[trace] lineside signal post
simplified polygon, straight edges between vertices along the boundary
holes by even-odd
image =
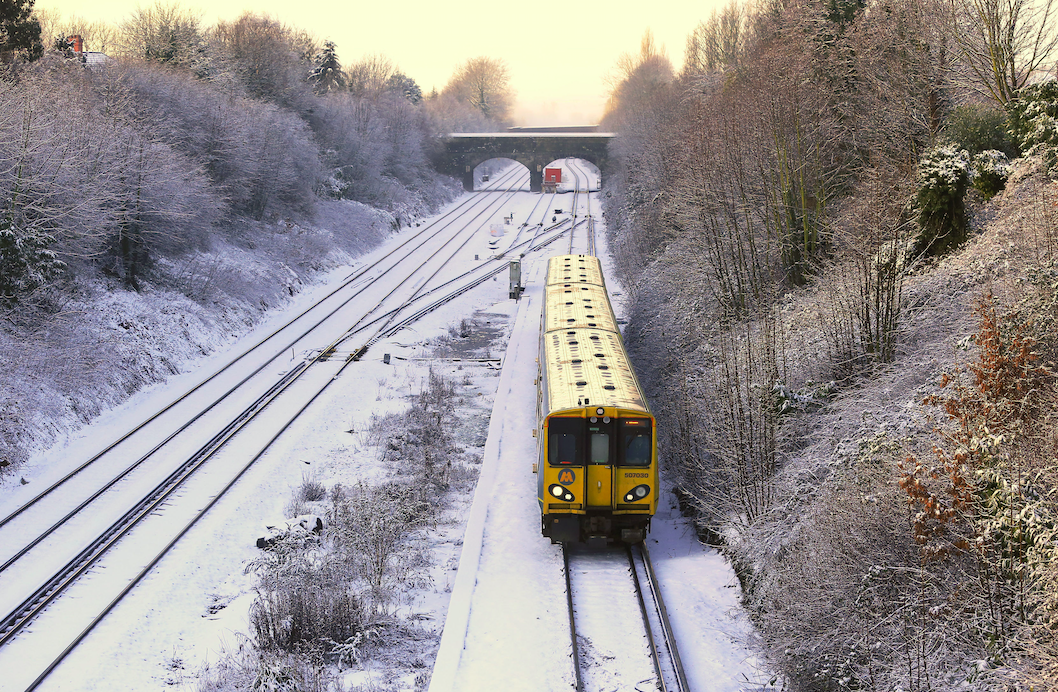
[[[521,292],[524,290],[521,284],[520,260],[512,260],[510,263],[510,280],[509,297],[515,300],[519,300]]]

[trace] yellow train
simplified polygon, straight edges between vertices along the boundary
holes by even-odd
[[[585,255],[563,255],[549,261],[542,318],[538,378],[538,498],[541,510],[542,534],[555,543],[587,542],[595,539],[633,544],[643,540],[657,507],[659,487],[655,421],[628,358],[608,296],[599,260]]]

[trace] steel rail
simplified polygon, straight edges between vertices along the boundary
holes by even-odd
[[[576,692],[584,692],[583,679],[581,673],[581,664],[575,622],[576,618],[573,601],[573,591],[571,577],[569,550],[566,544],[562,544],[567,600],[570,626],[570,636],[572,651],[572,660],[575,678]]]
[[[472,209],[482,202],[484,198],[469,196],[466,200],[458,204],[403,242],[392,251],[375,262],[358,270],[345,279],[341,284],[296,316],[270,333],[237,357],[109,444],[103,449],[0,520],[0,529],[6,525],[151,423],[273,338],[367,273],[378,266],[442,221],[448,218],[467,205]],[[360,294],[362,289],[343,302],[285,346],[277,350],[275,355],[195,417],[192,422],[202,415],[271,363],[295,343],[347,305]],[[382,277],[413,252],[425,244],[425,239],[382,273]],[[496,182],[502,183],[515,176],[515,172],[511,172]],[[135,468],[144,459],[140,460],[125,472]],[[9,566],[5,564],[0,571]]]
[[[343,337],[339,337],[328,347],[318,351],[314,357],[299,364],[240,414],[188,460],[181,465],[131,509],[93,541],[64,567],[0,622],[0,647],[8,641],[93,564],[121,537],[125,535],[163,501],[220,448],[312,365],[333,351]],[[43,539],[39,539],[5,564],[10,565]],[[87,501],[63,520],[66,521],[87,506]],[[412,273],[416,272],[425,265],[420,265]],[[452,236],[457,238],[461,230]],[[98,498],[100,490],[92,498]],[[485,209],[493,207],[491,203]]]
[[[595,231],[594,224],[594,218],[591,213],[591,195],[590,180],[586,171],[579,166],[574,160],[570,160],[570,169],[575,169],[584,175],[586,192],[586,204],[588,225],[587,227],[588,249],[588,254],[592,256],[596,255]]]
[[[401,321],[393,324],[382,330],[368,341],[365,346],[373,345],[378,340],[391,336],[407,326],[473,288],[485,282],[501,273],[507,269],[507,265],[502,265],[475,279],[470,283],[448,294],[428,305]],[[558,240],[564,235],[564,231],[556,234],[551,238],[539,244],[529,248],[526,253],[535,251],[547,246]],[[416,301],[442,288],[453,282],[449,282],[419,296]],[[403,306],[394,310],[394,314],[408,306]],[[469,272],[458,278],[468,276]]]
[[[628,561],[627,565],[647,640],[648,652],[656,679],[656,688],[662,692],[690,692],[691,688],[688,683],[668,614],[646,546],[641,543],[633,546],[625,546],[624,552]],[[573,650],[573,664],[578,692],[582,692],[584,688],[582,669],[583,663],[579,655],[575,604],[571,566],[571,551],[569,545],[563,544],[562,548],[568,607],[570,620],[570,633]]]
[[[473,279],[467,284],[431,303],[409,317],[391,325],[371,338],[361,348],[354,351],[350,357],[354,360],[366,353],[366,348],[374,344],[377,340],[391,336],[395,333],[458,296],[506,270],[507,264],[501,264],[500,266],[490,269],[483,275]],[[460,280],[480,271],[488,265],[484,264],[430,290],[420,294],[403,305],[396,307],[366,323],[361,321],[336,342],[336,346],[340,346],[346,340],[384,320],[388,320],[413,304]],[[530,246],[522,256],[550,245],[565,236],[564,230],[541,242]],[[535,238],[529,241],[523,241],[518,247],[535,242]],[[488,262],[498,262],[503,256],[497,256]],[[557,226],[565,225],[565,221]]]
[[[176,491],[196,471],[211,458],[237,433],[306,371],[312,362],[303,361],[191,456],[116,521],[108,527],[84,549],[0,621],[0,647],[6,644],[38,614],[62,594],[64,590],[93,565],[121,538],[126,535]]]
[[[47,667],[27,688],[25,692],[33,692],[47,677],[154,567],[191,529],[236,483],[265,453],[300,416],[338,379],[350,362],[346,360],[333,376],[328,379],[322,388],[291,417],[214,497],[211,501],[200,510],[183,528],[122,590],[75,638]]]
[[[635,584],[650,644],[652,657],[658,676],[660,688],[663,692],[691,692],[679,654],[677,644],[646,544],[640,543],[634,546],[627,546],[627,553]],[[645,580],[657,616],[663,641],[659,642],[655,640],[642,584]],[[676,684],[676,688],[670,691],[663,673],[662,658],[667,658],[671,668],[672,677]],[[640,578],[639,562],[642,562],[644,577]],[[635,558],[635,552],[639,552],[639,561]]]
[[[429,277],[422,281],[410,298],[405,300],[405,305],[415,300],[424,286],[435,277],[454,258],[456,254],[472,240],[475,232],[485,225],[483,223],[473,230],[467,237],[433,272]],[[366,343],[355,351],[354,360],[358,360],[366,351],[370,344],[377,342],[389,324],[387,320],[374,335],[368,338]],[[400,287],[414,276],[417,270],[396,285],[380,302],[394,294]],[[459,233],[444,243],[439,250],[455,240]],[[470,220],[473,221],[480,217],[488,209],[488,207]],[[425,267],[425,263],[419,267]],[[345,340],[340,338],[339,342]],[[392,313],[393,317],[397,313]]]
[[[543,192],[537,199],[533,207],[526,216],[526,221],[519,226],[517,232],[508,247],[499,256],[501,257],[509,253],[514,246],[519,240],[525,228],[531,224],[533,215],[543,200],[544,197]],[[546,217],[547,207],[546,205],[541,216],[541,221],[536,224],[536,228],[542,227]],[[551,193],[552,200],[556,193]]]
[[[485,274],[474,279],[468,284],[426,306],[410,318],[391,325],[384,331],[372,338],[368,345],[372,345],[380,338],[391,336],[402,328],[447,302],[506,270],[509,265],[502,264],[489,270]],[[503,256],[497,256],[483,264],[428,291],[422,293],[402,305],[392,309],[369,322],[361,322],[352,328],[338,341],[338,345],[369,327],[398,314],[415,303],[487,267],[488,263],[499,262]],[[550,245],[558,240],[564,235],[566,231],[560,231],[548,239],[534,245],[536,238],[520,243],[517,247],[530,244],[524,255]],[[565,221],[557,226],[565,225]]]
[[[571,164],[571,159],[568,158],[564,161],[567,168],[574,177],[574,181],[573,198],[571,210],[572,219],[576,224],[577,214],[577,202],[579,193],[580,181],[579,176],[574,170]],[[570,237],[569,251],[567,254],[574,255],[574,245],[575,233],[571,232]]]
[[[423,246],[425,241],[410,250],[391,267],[355,292],[314,324],[280,349],[275,354],[153,447],[103,485],[0,565],[0,573],[6,570],[107,491],[126,477],[180,434],[184,432],[215,407],[257,375],[281,355],[369,288],[373,283],[389,273],[398,263]],[[186,398],[284,329],[345,287],[395,253],[391,253],[371,266],[364,269],[295,318],[248,350],[131,431],[58,481],[0,522],[0,528],[79,473],[136,432]],[[474,220],[496,205],[494,200],[488,203],[485,208],[470,220]],[[424,229],[396,249],[399,250],[424,233]],[[421,269],[421,264],[412,274]]]

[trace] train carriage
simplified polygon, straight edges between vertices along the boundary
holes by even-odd
[[[658,477],[655,422],[625,351],[597,258],[583,255],[563,255],[549,261],[542,317],[538,382],[539,460],[536,466],[543,535],[556,543],[581,542],[597,539],[635,544],[644,538],[658,503]]]

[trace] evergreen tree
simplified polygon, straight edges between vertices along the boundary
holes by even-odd
[[[66,266],[49,247],[55,240],[50,235],[16,227],[14,220],[15,215],[11,214],[0,223],[0,304],[9,307],[17,303],[21,297],[43,287],[62,273]]]
[[[827,0],[826,7],[826,13],[827,17],[830,21],[843,26],[852,21],[855,17],[857,12],[865,8],[866,4],[865,0]]]
[[[322,50],[316,56],[314,60],[315,66],[309,77],[315,93],[321,95],[335,90],[344,89],[346,85],[346,77],[343,71],[336,52],[336,45],[331,41],[326,41]]]
[[[32,16],[34,0],[0,0],[0,60],[9,61],[16,53],[22,53],[28,60],[37,60],[43,53],[43,45],[41,41],[41,27],[39,21]]]
[[[386,90],[396,93],[401,95],[413,104],[417,104],[421,101],[423,97],[421,89],[417,83],[411,78],[398,71],[390,77],[386,84]]]

